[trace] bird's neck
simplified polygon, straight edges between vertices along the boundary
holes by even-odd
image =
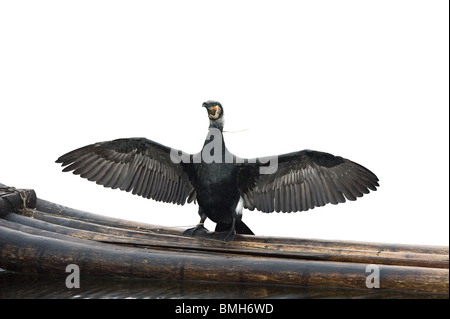
[[[213,121],[214,120],[210,120],[210,124],[209,126],[210,130],[212,128],[219,129],[221,133],[222,132],[224,127],[224,119],[222,116],[220,119]]]
[[[225,155],[226,148],[224,139],[223,134],[223,119],[218,119],[220,120],[212,121],[210,119],[210,124],[207,137],[203,146],[202,153],[212,157],[214,161],[218,162],[222,162]]]

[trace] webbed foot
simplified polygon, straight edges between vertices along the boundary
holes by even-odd
[[[195,227],[187,229],[182,233],[183,236],[187,236],[194,237],[204,234],[208,233],[208,230],[202,225],[204,224],[200,224]]]
[[[234,240],[236,235],[236,231],[234,229],[229,231],[215,232],[214,235],[214,239],[225,241],[225,242]]]

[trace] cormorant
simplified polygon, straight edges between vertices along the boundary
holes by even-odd
[[[377,176],[363,166],[342,157],[316,151],[306,150],[270,157],[251,159],[243,159],[231,154],[225,146],[223,137],[224,117],[224,110],[221,104],[215,101],[206,101],[202,106],[206,108],[210,122],[208,134],[201,151],[194,155],[175,150],[145,138],[126,138],[97,143],[82,147],[59,157],[56,162],[66,166],[63,171],[73,171],[73,173],[103,186],[122,190],[159,201],[183,205],[187,202],[197,201],[199,207],[200,223],[196,227],[186,230],[183,234],[193,236],[208,231],[203,226],[204,221],[209,218],[216,223],[215,231],[219,233],[218,237],[224,240],[233,240],[236,234],[254,234],[242,221],[242,212],[243,208],[265,212],[291,212],[304,211],[330,203],[337,204],[360,197],[379,186]]]

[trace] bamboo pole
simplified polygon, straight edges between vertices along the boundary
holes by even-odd
[[[0,225],[0,251],[0,266],[15,271],[47,274],[52,273],[64,274],[65,267],[69,264],[77,264],[85,275],[117,276],[172,280],[194,280],[220,282],[234,282],[264,284],[275,284],[301,286],[351,288],[364,289],[367,275],[366,264],[311,261],[283,258],[265,258],[249,256],[235,256],[231,257],[227,254],[205,254],[125,247],[79,239],[75,241],[48,237],[44,230],[40,235],[27,233]],[[448,292],[448,269],[379,265],[383,289],[435,293]]]
[[[448,268],[448,255],[397,252],[332,248],[315,246],[274,244],[242,241],[225,243],[220,241],[199,239],[172,235],[147,233],[141,231],[121,229],[113,227],[93,224],[82,221],[67,219],[35,211],[33,219],[14,214],[7,215],[5,219],[13,222],[68,235],[80,238],[125,245],[143,247],[154,247],[170,249],[188,249],[200,251],[255,255],[265,257],[278,257],[328,261],[353,262],[424,267]]]
[[[298,245],[310,247],[316,246],[326,248],[343,249],[366,250],[392,252],[416,253],[444,255],[449,255],[449,248],[443,246],[421,245],[392,244],[380,243],[361,242],[338,240],[331,240],[309,239],[282,237],[255,236],[236,234],[236,240],[241,241],[264,244],[268,243],[286,245]],[[92,223],[129,229],[134,229],[159,234],[181,235],[184,229],[176,227],[167,227],[125,220],[117,218],[113,218],[78,210],[37,198],[36,210],[64,217],[88,221]]]

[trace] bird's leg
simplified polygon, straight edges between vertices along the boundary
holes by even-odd
[[[207,217],[206,214],[204,214],[200,209],[199,214],[201,217],[199,224],[198,223],[196,227],[190,228],[185,230],[182,235],[194,237],[196,234],[201,233],[205,233],[209,231],[204,227],[204,223]]]
[[[233,218],[232,226],[230,230],[224,239],[224,241],[233,241],[235,237],[236,233],[235,225],[236,223],[236,218]]]
[[[207,218],[208,217],[204,214],[202,214],[201,217],[199,224],[197,224],[197,227],[203,227],[204,229],[204,223]]]
[[[220,240],[227,241],[233,241],[235,237],[236,233],[236,229],[235,227],[236,223],[236,219],[234,216],[233,219],[232,224],[230,230],[226,231],[222,231],[215,233],[217,234],[215,237]]]
[[[236,233],[236,224],[240,222],[242,218],[242,213],[244,202],[242,198],[241,196],[238,201],[235,208],[232,213],[232,223],[230,228],[229,231],[224,231],[219,233],[217,237],[222,240],[225,241],[231,241],[235,239]]]

